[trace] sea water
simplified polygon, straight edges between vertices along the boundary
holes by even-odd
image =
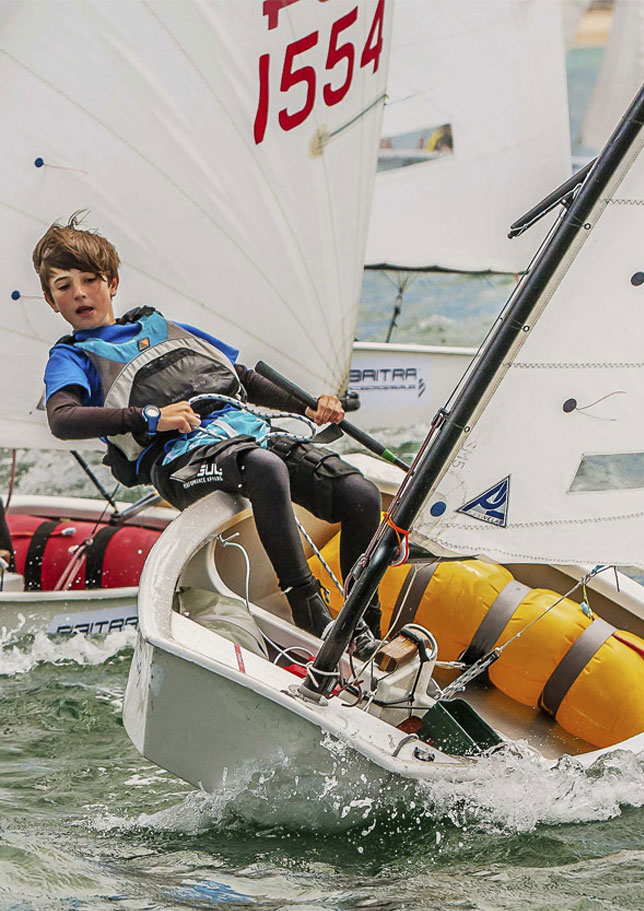
[[[62,911],[68,909],[147,911],[249,907],[270,911],[281,909],[462,909],[524,911],[639,911],[644,905],[644,756],[619,753],[585,770],[570,758],[547,771],[518,746],[482,761],[470,781],[422,785],[385,778],[374,784],[352,752],[329,740],[324,765],[306,769],[291,766],[286,742],[283,762],[273,769],[258,769],[246,787],[205,795],[144,760],[127,739],[121,720],[121,707],[132,651],[132,631],[94,640],[80,636],[56,641],[43,635],[0,645],[0,911]],[[398,340],[470,345],[479,342],[512,289],[511,277],[434,275],[415,279],[406,290],[403,310],[393,337]],[[67,454],[20,454],[16,480],[18,492],[95,493]],[[385,338],[396,292],[389,276],[366,274],[358,332],[360,339]],[[572,62],[577,71],[596,66],[597,50],[577,51]],[[0,489],[6,490],[11,469],[9,452],[0,451]],[[396,441],[399,452],[409,454],[410,443],[402,437]],[[573,81],[573,91],[587,96],[587,87]]]

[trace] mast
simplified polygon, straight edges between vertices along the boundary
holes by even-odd
[[[391,521],[397,528],[408,529],[446,467],[484,395],[520,335],[530,329],[529,321],[538,306],[541,297],[578,234],[591,228],[588,218],[615,173],[626,157],[644,124],[644,86],[642,86],[603,150],[571,205],[533,267],[518,287],[494,333],[457,397],[451,410],[444,416],[432,445],[406,478],[403,491],[392,508]],[[313,664],[310,677],[300,690],[307,698],[319,699],[329,694],[335,685],[337,665],[350,640],[352,632],[374,594],[382,577],[399,550],[398,534],[386,524],[380,530],[373,544],[366,565],[358,577],[330,633]]]

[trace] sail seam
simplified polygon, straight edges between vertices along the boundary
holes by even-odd
[[[569,526],[595,524],[601,522],[608,522],[627,521],[644,518],[644,512],[637,512],[628,514],[612,516],[604,516],[575,519],[558,519],[521,523],[508,523],[506,527],[509,530],[517,529],[536,528],[555,526]],[[450,528],[461,530],[471,530],[472,526],[464,523],[450,522]],[[476,528],[478,532],[492,531],[499,527],[490,525],[488,529],[484,524],[480,529]],[[629,491],[634,488],[628,488]]]
[[[618,368],[639,369],[644,368],[644,362],[545,362],[519,363],[515,361],[506,363],[503,366],[507,368],[530,369],[569,369],[592,368],[611,369]]]
[[[607,204],[618,205],[631,205],[640,206],[644,205],[644,200],[640,199],[635,199],[621,198],[617,199],[613,198],[606,198],[599,201],[603,202]]]

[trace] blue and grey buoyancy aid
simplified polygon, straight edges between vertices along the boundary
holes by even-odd
[[[131,310],[115,321],[120,324],[139,323],[139,330],[126,341],[112,342],[97,338],[78,340],[71,336],[60,340],[60,344],[72,344],[86,354],[96,369],[100,382],[105,407],[124,408],[130,406],[142,407],[153,402],[160,407],[206,393],[217,393],[245,400],[245,392],[232,362],[222,351],[165,318],[151,306]],[[162,433],[150,447],[150,438],[143,434],[126,433],[108,437],[106,461],[116,478],[127,486],[149,482],[147,467],[154,459],[168,437]],[[148,448],[151,457],[139,462],[140,456]]]

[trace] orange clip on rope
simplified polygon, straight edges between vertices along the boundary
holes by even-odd
[[[385,517],[386,524],[396,532],[398,542],[399,552],[398,557],[390,564],[393,566],[397,566],[402,564],[407,560],[409,553],[409,537],[410,531],[399,527],[392,521],[391,517],[388,513]]]

